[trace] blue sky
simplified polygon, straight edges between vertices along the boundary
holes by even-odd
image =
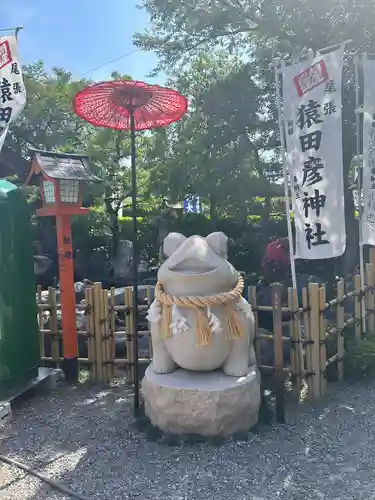
[[[157,60],[153,53],[138,51],[95,71],[90,71],[133,50],[132,35],[135,31],[141,31],[148,26],[149,20],[147,13],[136,8],[137,0],[59,0],[0,0],[0,28],[10,28],[23,24],[24,30],[19,33],[20,52],[23,64],[40,59],[44,61],[48,70],[53,66],[62,67],[77,77],[87,73],[86,77],[98,81],[107,79],[113,70],[129,74],[135,79],[158,83],[163,83],[163,76],[151,79],[146,76],[155,66]]]

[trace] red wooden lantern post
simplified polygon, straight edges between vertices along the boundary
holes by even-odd
[[[74,274],[71,223],[71,216],[88,214],[88,209],[82,207],[82,199],[85,181],[98,181],[99,179],[91,174],[86,156],[40,151],[34,151],[34,155],[31,168],[25,184],[29,184],[35,175],[40,176],[40,192],[43,206],[35,212],[39,216],[52,216],[56,218],[59,274],[62,320],[64,368],[66,381],[75,382],[78,378],[78,347],[76,325],[76,318],[74,284]]]

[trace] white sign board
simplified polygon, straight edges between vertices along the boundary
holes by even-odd
[[[15,36],[0,37],[0,150],[1,152],[10,123],[16,120],[26,105],[26,93],[23,81],[22,73],[22,69],[19,57],[18,43]]]
[[[365,54],[363,60],[364,94],[363,134],[363,200],[362,229],[363,244],[375,245],[375,87],[375,60],[369,60]]]
[[[285,128],[287,157],[286,162],[292,184],[293,209],[296,233],[295,258],[308,259],[326,259],[340,256],[344,253],[346,244],[343,177],[341,90],[342,68],[344,48],[287,66],[284,62],[282,67],[283,87],[283,116]]]

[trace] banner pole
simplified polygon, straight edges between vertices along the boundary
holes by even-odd
[[[18,37],[19,31],[20,31],[24,29],[23,26],[20,26],[16,28],[15,31],[15,36],[17,41],[18,41]]]
[[[346,40],[338,43],[334,45],[325,47],[315,51],[315,56],[313,51],[310,48],[309,51],[305,53],[301,53],[295,57],[285,58],[283,60],[284,63],[289,63],[292,61],[296,63],[306,59],[314,59],[318,55],[325,55],[330,52],[342,46],[346,47],[346,46],[351,44],[353,41],[351,38]],[[270,67],[273,65],[271,63]],[[352,55],[354,54],[349,54]]]
[[[352,39],[348,39],[346,40],[338,43],[331,46],[328,46],[318,50],[316,54],[323,55],[334,50],[340,48],[338,47],[344,46],[344,47],[354,42],[353,41]]]
[[[355,70],[355,85],[356,107],[355,111],[356,113],[356,152],[357,174],[358,209],[359,235],[359,255],[360,269],[361,289],[363,292],[365,285],[364,256],[363,253],[363,227],[362,229],[363,219],[362,192],[363,186],[363,164],[360,166],[360,151],[361,147],[360,142],[360,121],[362,110],[360,103],[359,86],[360,85],[359,78],[359,57],[357,53],[354,58]],[[366,313],[364,301],[361,299],[361,305],[362,327],[363,333],[366,333]]]
[[[289,187],[288,173],[286,161],[286,154],[284,140],[284,132],[283,127],[284,123],[281,106],[281,94],[280,92],[278,62],[274,67],[275,72],[276,90],[276,97],[278,113],[278,121],[282,161],[283,167],[284,189],[285,205],[287,221],[287,228],[289,243],[289,248],[292,282],[293,288],[297,289],[294,253],[293,244],[292,229],[290,211],[291,213],[289,197]]]
[[[16,31],[14,32],[17,34],[19,30],[23,29],[23,26],[16,26],[18,27],[8,28],[0,28],[0,32]]]
[[[293,241],[291,218],[291,205],[289,197],[289,176],[286,159],[286,151],[284,137],[284,119],[281,104],[281,96],[279,78],[279,63],[276,63],[274,67],[275,72],[276,92],[276,98],[278,113],[278,121],[280,140],[282,161],[283,167],[284,189],[285,205],[287,221],[287,226],[289,245],[289,250],[291,270],[292,282],[293,287],[296,291],[296,305],[299,310],[299,301],[298,297],[295,264]],[[301,340],[302,340],[301,327],[300,322],[299,324],[298,333],[300,369],[302,373],[304,370],[304,358]]]
[[[0,29],[0,37],[2,36],[1,33],[4,33],[14,31],[14,35],[17,41],[18,39],[18,34],[20,30],[24,29],[24,27],[22,26],[16,26],[18,27],[10,28],[6,28]]]

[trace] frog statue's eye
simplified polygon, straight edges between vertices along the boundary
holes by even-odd
[[[215,252],[222,257],[226,259],[227,259],[227,246],[228,239],[226,235],[222,232],[213,232],[206,237],[206,241]]]
[[[163,244],[163,252],[166,257],[170,257],[182,244],[186,239],[187,238],[183,235],[175,232],[172,232],[164,239]]]

